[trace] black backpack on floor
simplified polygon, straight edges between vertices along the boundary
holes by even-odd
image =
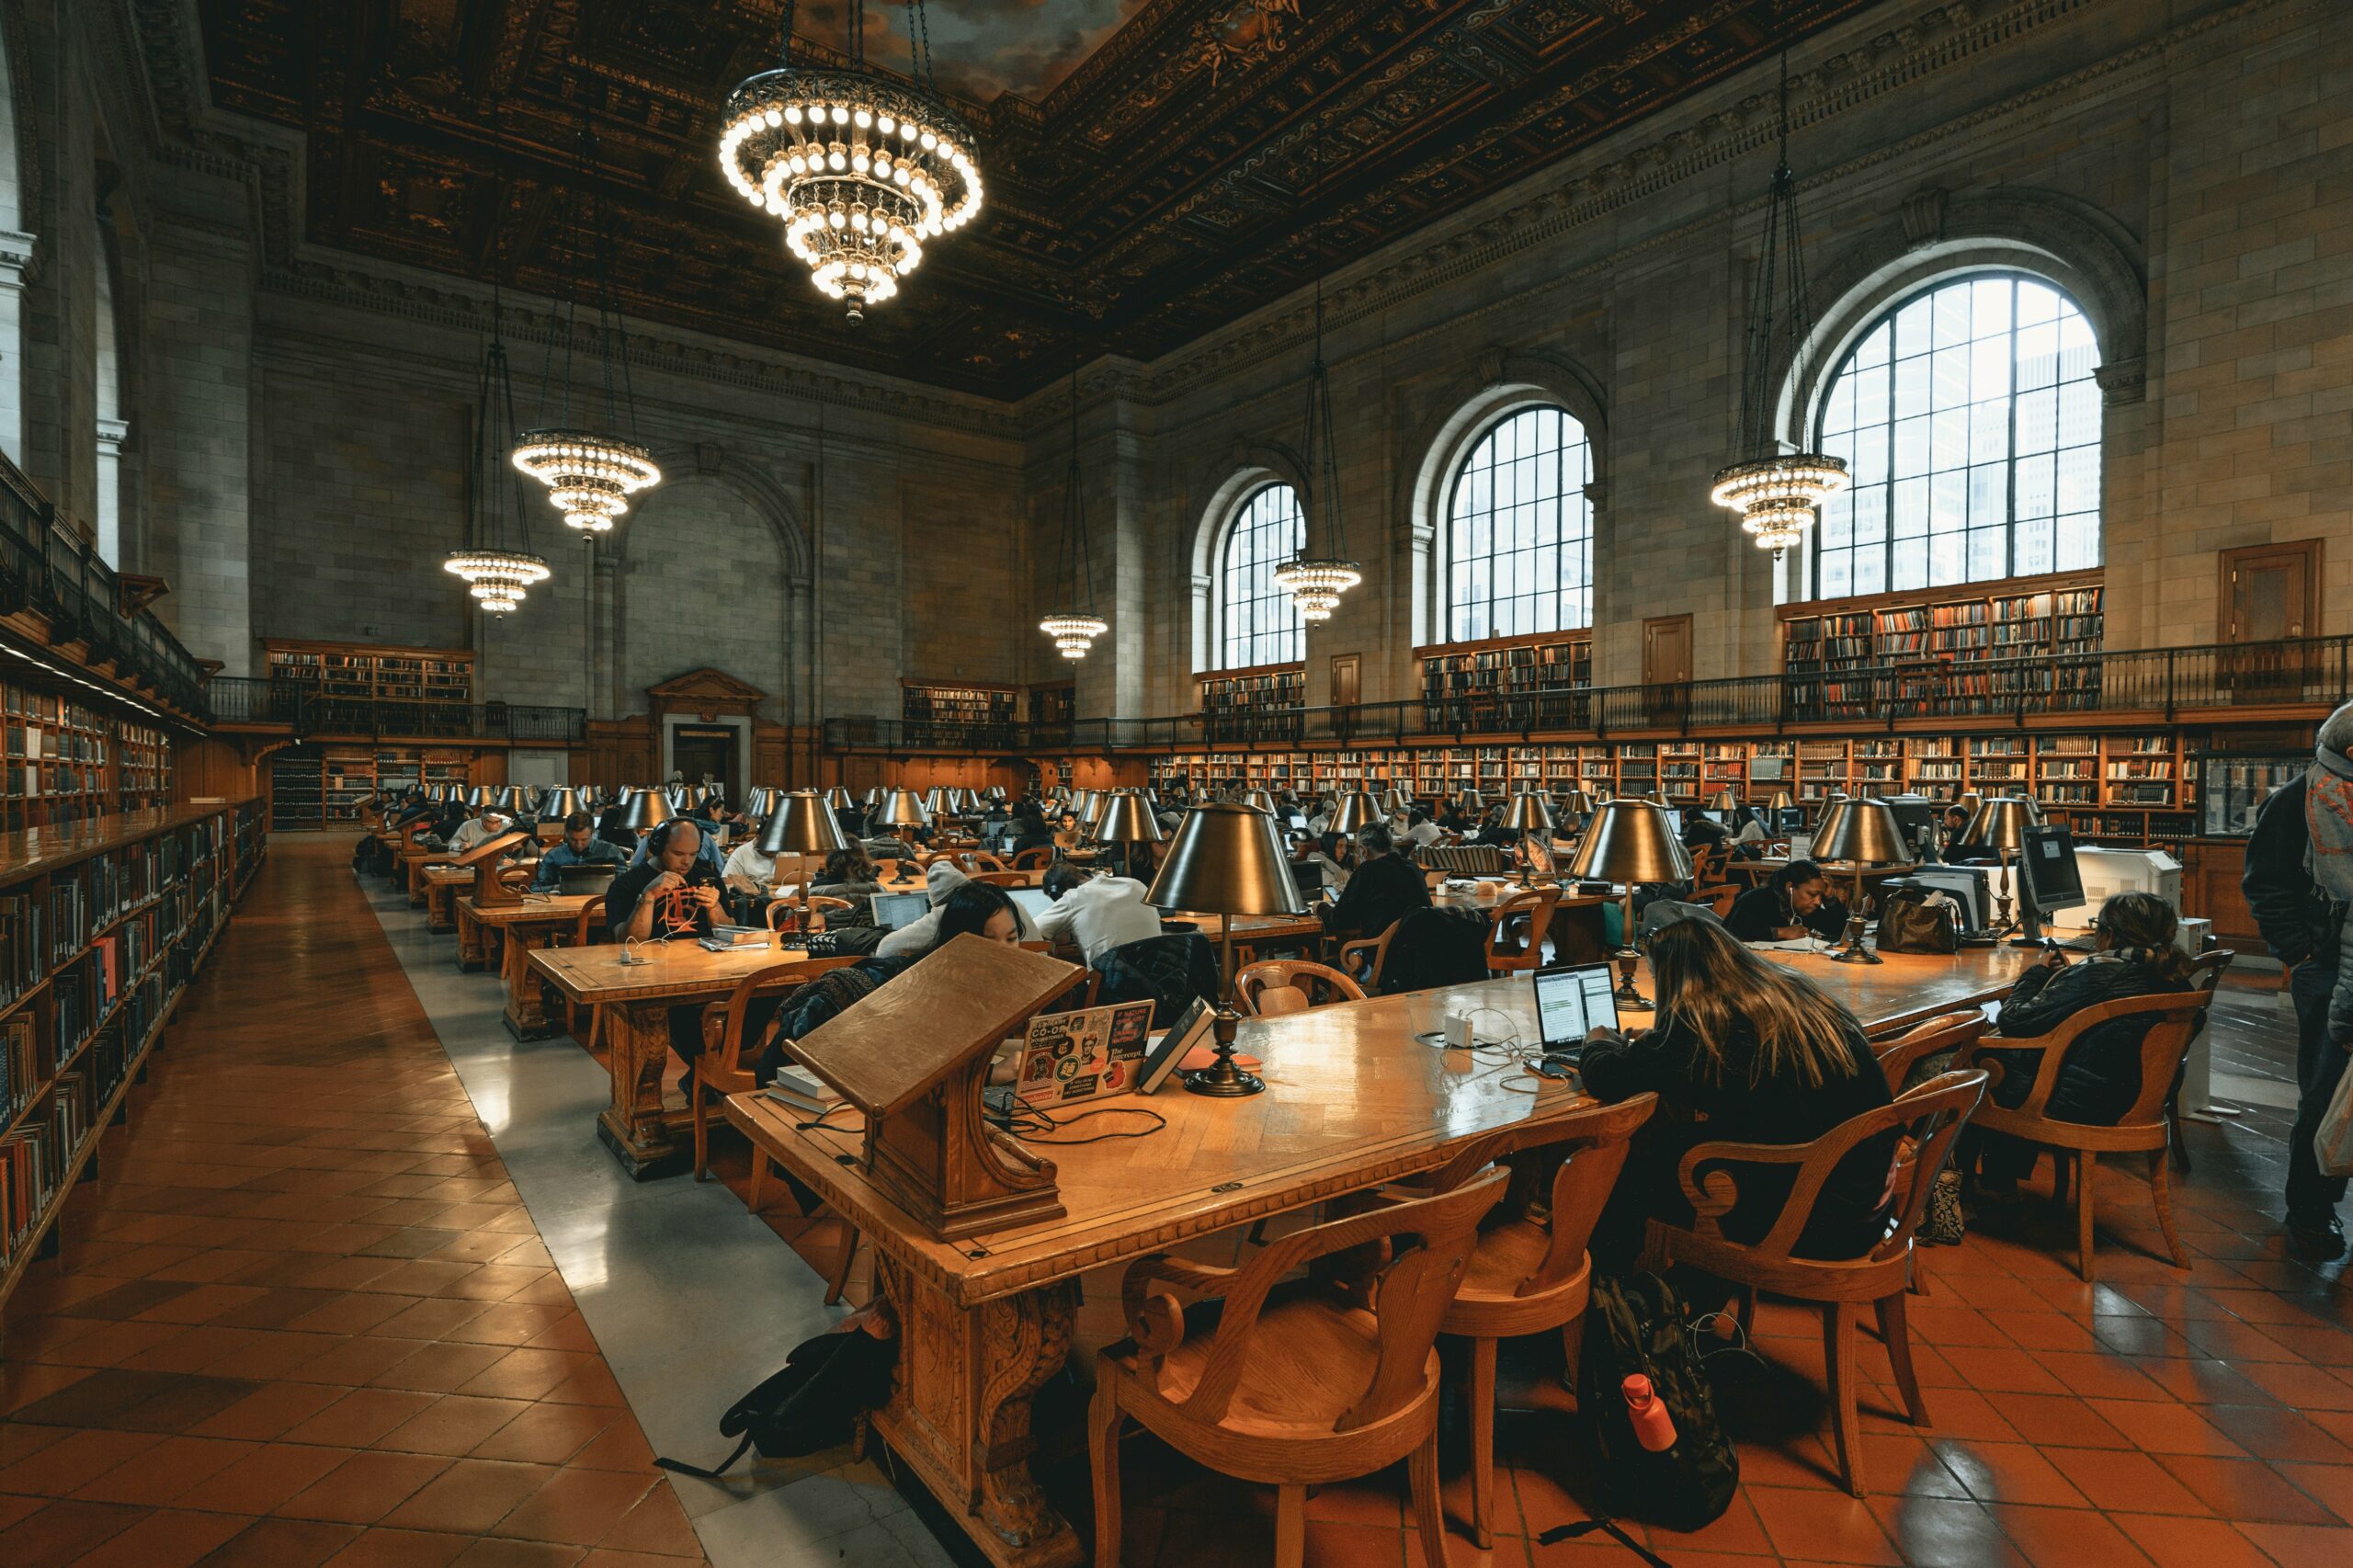
[[[790,1351],[786,1366],[735,1402],[720,1419],[721,1434],[739,1440],[732,1454],[710,1470],[665,1458],[655,1459],[656,1467],[711,1481],[733,1466],[752,1448],[763,1458],[799,1457],[848,1442],[858,1416],[887,1401],[898,1345],[855,1329],[816,1335]]]
[[[1666,1282],[1653,1273],[1594,1278],[1586,1316],[1577,1386],[1580,1407],[1596,1444],[1601,1501],[1609,1511],[1681,1531],[1698,1530],[1724,1514],[1738,1489],[1738,1458],[1717,1416],[1708,1378],[1692,1346],[1680,1299]],[[1624,1400],[1623,1380],[1633,1373],[1645,1376],[1673,1421],[1677,1440],[1664,1452],[1650,1452],[1638,1442]]]

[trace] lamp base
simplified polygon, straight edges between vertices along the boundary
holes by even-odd
[[[1643,996],[1635,985],[1634,976],[1639,959],[1639,953],[1631,949],[1621,949],[1615,958],[1620,975],[1620,983],[1613,993],[1613,1000],[1620,1009],[1630,1007],[1641,1010],[1654,1010],[1651,1000]]]
[[[1835,962],[1875,965],[1881,964],[1883,960],[1879,954],[1864,947],[1864,925],[1860,917],[1850,917],[1845,935],[1846,947],[1830,956]]]
[[[1216,1060],[1211,1067],[1189,1071],[1181,1074],[1188,1093],[1215,1097],[1244,1097],[1263,1092],[1267,1085],[1261,1078],[1240,1070],[1234,1060],[1234,1042],[1240,1017],[1229,1008],[1222,1006],[1213,1017]]]

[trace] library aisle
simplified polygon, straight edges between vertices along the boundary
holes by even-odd
[[[131,1127],[106,1134],[100,1176],[70,1200],[60,1259],[37,1266],[8,1306],[0,1364],[0,1556],[13,1568],[83,1562],[176,1568],[187,1563],[620,1568],[704,1560],[696,1538],[468,1097],[349,873],[345,841],[280,837],[131,1102]]]

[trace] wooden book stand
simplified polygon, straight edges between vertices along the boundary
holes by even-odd
[[[522,902],[520,891],[502,884],[498,874],[506,854],[529,836],[518,831],[510,831],[480,843],[461,856],[453,863],[475,872],[472,896],[477,908],[516,905]]]
[[[1075,966],[1017,947],[966,935],[939,949],[793,1045],[793,1055],[866,1115],[865,1160],[871,1182],[942,1241],[1062,1217],[1053,1165],[984,1122],[981,1095],[996,1049],[1042,1006],[1070,988],[1081,972]]]

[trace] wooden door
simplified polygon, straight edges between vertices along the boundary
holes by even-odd
[[[2299,702],[2305,683],[2317,674],[2313,650],[2294,643],[2317,635],[2318,588],[2321,574],[2321,540],[2314,539],[2224,551],[2220,556],[2219,640],[2234,647],[2221,656],[2220,675],[2225,686],[2243,700]]]
[[[1645,687],[1645,705],[1652,722],[1663,724],[1678,723],[1687,710],[1692,665],[1692,616],[1649,618],[1643,623],[1643,680]]]

